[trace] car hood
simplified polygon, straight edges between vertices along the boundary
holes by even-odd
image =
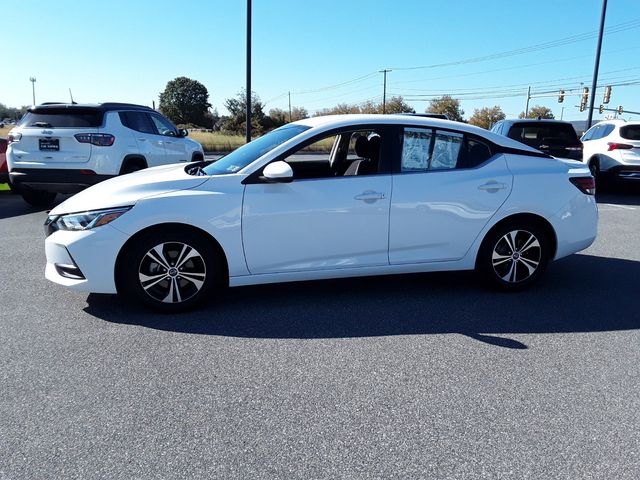
[[[50,213],[55,215],[131,205],[135,204],[138,200],[175,191],[195,188],[208,180],[208,176],[193,176],[185,173],[185,164],[181,163],[145,169],[137,172],[116,177],[102,182],[84,190],[71,197],[53,209]]]

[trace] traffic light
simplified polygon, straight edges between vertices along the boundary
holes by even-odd
[[[588,99],[589,91],[588,87],[584,87],[582,95],[581,94],[580,112],[583,112],[586,108],[587,103]]]
[[[609,103],[611,94],[612,88],[611,86],[607,86],[606,85],[605,90],[603,101],[604,104],[608,104]]]
[[[562,103],[564,100],[565,92],[564,90],[560,90],[559,92],[558,103]]]
[[[604,111],[604,105],[601,104],[599,107],[599,112],[601,115]]]
[[[623,106],[619,106],[617,110],[617,113],[620,115],[622,115],[624,111],[623,108]]]

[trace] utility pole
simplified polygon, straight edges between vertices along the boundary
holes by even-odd
[[[393,71],[390,69],[384,69],[378,72],[384,74],[383,99],[383,114],[386,114],[386,93],[387,77],[387,73]]]
[[[288,95],[289,113],[289,123],[292,122],[292,117],[291,100],[291,93],[289,90]]]
[[[29,80],[31,81],[32,85],[32,95],[33,105],[36,105],[35,96],[35,86],[36,78],[34,77],[30,77]]]
[[[246,141],[248,144],[251,140],[251,63],[251,0],[247,0],[247,23],[246,32],[247,36],[246,55]]]
[[[598,40],[594,70],[592,85],[592,93],[589,106],[589,110],[586,127],[588,130],[591,126],[592,122],[594,105],[596,90],[600,59],[602,42],[606,11],[607,4],[607,0],[603,0]]]
[[[527,118],[528,114],[529,107],[529,103],[531,96],[531,86],[528,87],[526,104],[525,113],[525,118]]]

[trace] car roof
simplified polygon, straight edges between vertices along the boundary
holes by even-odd
[[[395,114],[384,115],[380,114],[344,114],[312,117],[294,122],[295,124],[324,129],[347,127],[356,124],[362,125],[371,124],[380,124],[438,128],[448,129],[476,135],[485,138],[493,143],[504,147],[539,153],[538,150],[509,138],[469,124],[448,120],[411,115]]]
[[[102,112],[118,110],[134,110],[155,111],[151,108],[146,106],[126,103],[111,102],[95,104],[63,103],[51,102],[47,102],[42,104],[33,106],[28,108],[28,112],[41,113],[46,113],[47,110],[52,110],[69,109],[69,111],[94,109]]]
[[[523,118],[525,119],[510,119],[502,120],[502,122],[511,124],[518,123],[536,123],[557,124],[568,125],[573,126],[570,122],[561,120],[551,119]]]

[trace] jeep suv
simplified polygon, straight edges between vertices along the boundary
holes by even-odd
[[[582,145],[572,124],[564,121],[543,119],[523,119],[519,120],[503,120],[496,123],[490,131],[506,136],[555,157],[582,160]]]
[[[49,206],[55,199],[57,193],[74,193],[108,178],[146,168],[159,165],[204,160],[203,148],[199,143],[187,138],[187,131],[178,129],[166,118],[151,108],[137,105],[118,103],[104,103],[96,105],[64,104],[43,104],[29,108],[26,114],[8,136],[7,160],[10,180],[28,203],[35,206]]]

